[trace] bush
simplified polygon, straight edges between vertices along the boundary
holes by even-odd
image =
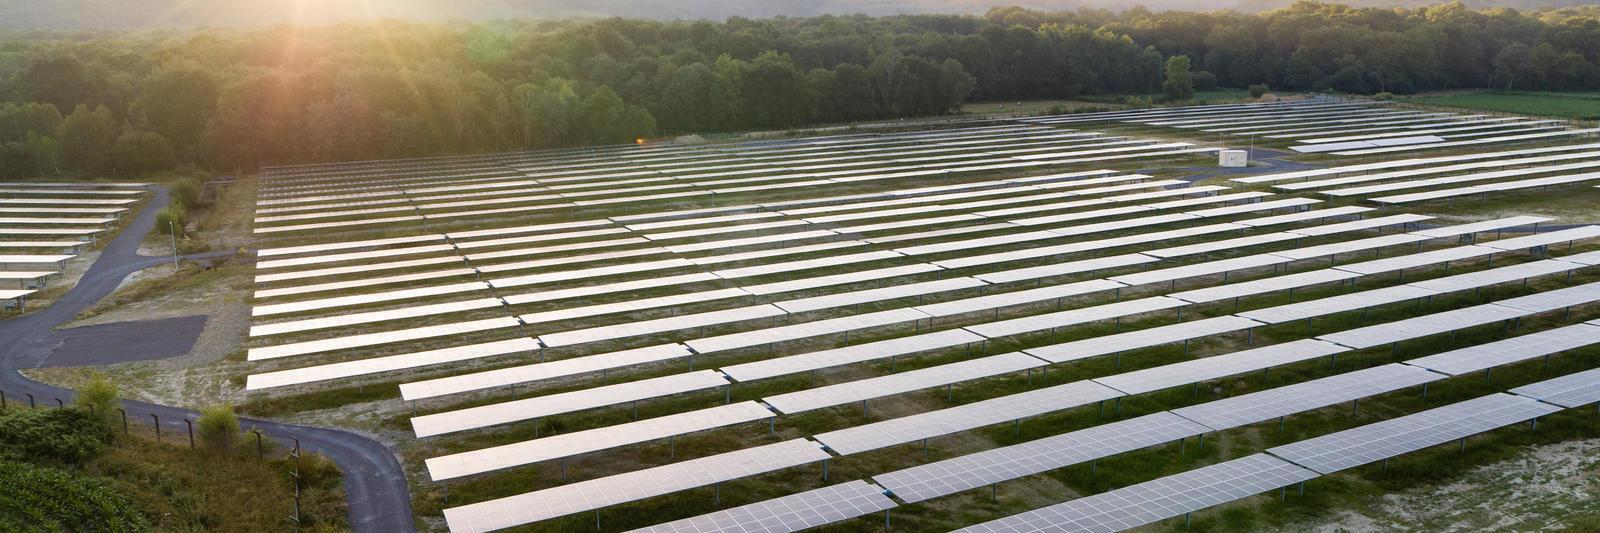
[[[169,193],[176,205],[181,205],[185,210],[196,208],[202,206],[201,189],[198,178],[190,177],[180,180],[169,187]]]
[[[1217,77],[1208,71],[1195,71],[1192,75],[1193,88],[1197,91],[1210,91],[1217,88]]]
[[[98,455],[111,438],[111,431],[97,419],[85,412],[72,409],[16,409],[0,412],[0,458],[77,464]]]
[[[76,531],[121,532],[148,531],[152,529],[143,515],[122,495],[94,479],[60,470],[21,463],[0,461],[0,496],[0,531]]]
[[[1374,100],[1384,101],[1388,101],[1393,100],[1394,96],[1391,92],[1379,92],[1374,95]]]
[[[1248,93],[1253,98],[1260,98],[1268,92],[1268,87],[1264,84],[1253,84],[1248,86]]]
[[[157,213],[156,225],[160,234],[167,235],[171,234],[175,232],[181,235],[187,222],[187,217],[183,208],[178,205],[170,205]]]
[[[87,411],[109,427],[117,417],[116,411],[120,406],[117,387],[103,374],[95,373],[87,383],[80,387],[77,395],[74,400],[74,405]]]
[[[223,451],[232,449],[240,432],[240,425],[231,405],[223,404],[216,404],[201,409],[201,413],[197,423],[199,436],[206,446],[212,450]]]

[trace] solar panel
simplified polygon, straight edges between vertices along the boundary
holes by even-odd
[[[1501,306],[1520,310],[1526,313],[1534,313],[1547,312],[1572,306],[1585,304],[1600,300],[1600,282],[1598,282],[1541,292],[1525,296],[1498,301],[1493,303]]]
[[[1221,207],[1190,212],[1191,215],[1206,217],[1226,216],[1268,210],[1296,207],[1302,207],[1321,203],[1320,200],[1301,198],[1291,198],[1279,200],[1247,203],[1239,205]]]
[[[1082,531],[1109,532],[1130,529],[1315,478],[1317,473],[1265,454],[1255,454],[1150,481],[964,528],[961,533],[1020,533],[1040,531]]]
[[[691,263],[702,266],[745,261],[762,258],[777,257],[802,254],[853,247],[864,247],[866,243],[861,241],[841,240],[808,245],[775,248],[708,256],[693,257],[688,259]]]
[[[1502,283],[1516,281],[1538,276],[1565,272],[1581,267],[1572,263],[1550,260],[1545,260],[1502,267],[1415,282],[1409,285],[1445,293],[1472,289]]]
[[[1438,238],[1448,237],[1529,226],[1551,221],[1551,218],[1534,216],[1515,216],[1492,220],[1427,229],[1411,232],[1412,234]]]
[[[777,533],[797,531],[833,523],[892,508],[897,505],[886,496],[880,487],[857,480],[786,496],[636,530],[631,533],[745,533],[750,532]]]
[[[847,382],[766,397],[763,401],[784,414],[793,414],[897,394],[1000,375],[1045,366],[1044,362],[1020,352],[1012,352],[860,380]]]
[[[944,317],[1046,301],[1117,289],[1126,286],[1116,282],[1098,279],[1017,291],[1003,292],[989,295],[918,306],[913,308],[933,317]]]
[[[1201,434],[1210,430],[1203,426],[1168,412],[1159,412],[1150,415],[1091,427],[1059,435],[974,453],[878,475],[872,478],[902,501],[913,503],[1085,462]]]
[[[1371,185],[1323,190],[1322,194],[1339,197],[1367,195],[1377,193],[1418,188],[1466,183],[1476,181],[1488,180],[1589,168],[1600,166],[1600,162],[1589,161],[1584,162],[1480,172],[1425,179],[1409,180]]]
[[[1236,313],[1240,316],[1271,324],[1290,322],[1337,313],[1363,309],[1428,297],[1438,293],[1434,291],[1407,285],[1400,285],[1288,304]]]
[[[1263,267],[1285,263],[1290,261],[1274,254],[1261,254],[1248,256],[1210,261],[1180,266],[1109,277],[1107,279],[1132,286],[1166,282],[1202,276],[1221,274],[1238,270]]]
[[[253,294],[254,298],[261,299],[339,290],[345,290],[366,287],[413,282],[434,279],[472,276],[477,274],[475,270],[464,268],[452,268],[442,270],[373,278],[305,285],[275,289],[258,290]],[[361,298],[375,298],[376,294],[363,294]]]
[[[494,318],[356,335],[252,348],[247,351],[247,360],[256,361],[385,344],[389,344],[445,336],[464,334],[518,326],[519,322],[514,317],[498,317]]]
[[[684,343],[698,353],[705,354],[769,344],[895,324],[927,318],[926,314],[907,308],[882,311],[813,321],[690,340]]]
[[[1090,381],[1079,381],[995,398],[934,411],[911,415],[819,434],[814,437],[836,453],[848,455],[984,427],[1005,422],[1072,408],[1122,396],[1120,392]]]
[[[478,533],[527,524],[571,514],[639,500],[828,459],[829,455],[813,442],[803,439],[796,439],[590,480],[573,483],[508,497],[444,509],[444,516],[452,532],[459,533]]]
[[[985,338],[961,329],[954,329],[885,340],[734,365],[720,368],[722,372],[737,381],[743,382],[874,360],[982,342]]]
[[[1178,246],[1163,248],[1141,252],[1147,255],[1163,258],[1171,258],[1206,253],[1241,250],[1249,247],[1297,239],[1303,236],[1285,232],[1283,233],[1271,233]]]
[[[1150,392],[1307,360],[1349,351],[1349,349],[1335,344],[1313,339],[1303,339],[1264,347],[1186,361],[1098,378],[1094,381],[1130,395]]]
[[[735,239],[726,239],[684,244],[668,245],[662,247],[674,253],[686,253],[709,250],[726,249],[763,244],[778,243],[807,239],[836,236],[838,233],[828,230],[807,231],[775,234]],[[865,243],[851,241],[844,244],[860,245]]]
[[[1324,474],[1331,473],[1425,448],[1560,411],[1560,407],[1509,394],[1498,393],[1307,440],[1268,449],[1268,453]]]
[[[510,385],[585,374],[623,367],[653,363],[688,357],[693,354],[681,344],[664,344],[654,346],[592,355],[457,375],[409,383],[401,383],[400,388],[402,398],[408,401],[486,389]]]
[[[871,289],[774,302],[775,305],[791,313],[799,313],[902,298],[915,297],[987,285],[983,282],[967,276],[927,282],[906,284],[875,289]]]
[[[886,279],[938,271],[943,269],[934,265],[919,263],[908,265],[842,273],[838,274],[793,279],[762,284],[746,285],[741,288],[753,295],[766,295],[874,280]]]
[[[1337,266],[1333,269],[1365,275],[1381,273],[1485,256],[1501,252],[1497,249],[1478,246],[1459,246],[1387,258]]]
[[[463,361],[516,353],[530,353],[539,349],[537,342],[532,339],[520,337],[506,340],[371,358],[247,375],[246,390],[254,390],[302,384]]]
[[[1176,409],[1170,412],[1219,431],[1403,389],[1446,378],[1447,376],[1412,366],[1394,363],[1308,381]]]
[[[1195,303],[1204,303],[1264,294],[1360,277],[1360,274],[1334,269],[1324,269],[1264,278],[1167,294],[1167,296]]]
[[[1406,234],[1392,234],[1377,237],[1312,246],[1272,253],[1276,255],[1293,260],[1301,260],[1367,250],[1428,240],[1428,237]]]
[[[1600,328],[1586,323],[1568,326],[1500,340],[1405,361],[1407,364],[1454,376],[1578,348],[1600,342]]]
[[[681,374],[676,374],[534,397],[419,416],[410,419],[417,438],[427,437],[596,408],[725,386],[730,383],[718,372],[711,369]]]
[[[1574,408],[1600,401],[1600,369],[1592,369],[1512,389],[1511,393],[1538,400],[1542,402],[1568,408]]]
[[[811,259],[713,271],[712,273],[725,279],[760,276],[810,269],[823,268],[845,264],[899,258],[903,256],[895,252],[886,250],[853,254],[831,256]]]
[[[1471,327],[1515,318],[1525,315],[1525,311],[1493,304],[1486,304],[1459,309],[1329,334],[1317,338],[1358,349],[1362,349]]]
[[[1336,224],[1291,230],[1286,232],[1304,236],[1318,236],[1365,229],[1379,228],[1392,225],[1400,225],[1435,218],[1427,215],[1405,214],[1387,216],[1364,219]]]
[[[1091,259],[1081,259],[1077,261],[1057,262],[1007,271],[990,272],[986,274],[972,275],[977,279],[992,283],[1022,282],[1022,280],[1035,280],[1056,275],[1082,274],[1082,272],[1093,272],[1151,262],[1156,262],[1161,260],[1141,253],[1126,253]]]
[[[447,244],[385,249],[360,252],[312,255],[286,259],[258,261],[256,266],[258,270],[263,270],[332,262],[351,261],[375,258],[416,254],[453,252],[455,248]]]
[[[1566,242],[1600,237],[1600,226],[1584,226],[1575,228],[1540,233],[1527,236],[1497,240],[1481,244],[1486,247],[1510,251],[1542,246],[1547,246]]]
[[[756,402],[746,401],[621,424],[596,428],[430,458],[425,461],[432,481],[439,481],[568,457],[575,455],[624,446],[737,424],[772,418],[774,413]]]
[[[1180,300],[1158,296],[1118,302],[1077,309],[968,326],[965,329],[991,339],[1031,332],[1076,325],[1103,320],[1112,319],[1178,307],[1187,304]]]
[[[549,311],[521,314],[517,316],[525,325],[556,323],[582,318],[663,308],[675,308],[682,305],[744,297],[750,295],[744,291],[736,288],[730,288],[649,298],[643,298],[617,302],[563,308]]]
[[[1587,252],[1567,255],[1555,258],[1557,260],[1576,263],[1589,266],[1600,265],[1600,251]]]
[[[1026,353],[1054,363],[1062,363],[1124,351],[1145,348],[1247,329],[1265,324],[1252,320],[1230,315],[1216,317],[1097,337],[1059,344],[1027,349]]]
[[[787,314],[781,309],[768,304],[676,316],[546,334],[538,338],[547,347],[566,346],[606,340],[612,340],[699,327],[753,320]]]

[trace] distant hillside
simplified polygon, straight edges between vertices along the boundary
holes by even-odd
[[[729,17],[817,16],[827,14],[980,14],[996,6],[1017,5],[1037,10],[1056,11],[1084,8],[1120,10],[1140,4],[1154,10],[1212,10],[1230,8],[1240,11],[1256,11],[1288,6],[1293,0],[781,0],[449,0],[203,0],[17,0],[0,3],[0,28],[23,29],[126,29],[259,26],[289,23],[320,25],[344,21],[395,18],[428,21],[528,18],[620,17],[662,19],[700,19],[723,20]],[[1471,7],[1515,7],[1521,9],[1583,5],[1585,0],[1466,0]],[[1415,7],[1437,2],[1426,0],[1350,0],[1344,3],[1362,7],[1383,6]]]

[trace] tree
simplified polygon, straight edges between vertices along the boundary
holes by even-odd
[[[141,128],[159,134],[172,143],[176,150],[187,151],[192,149],[204,127],[215,111],[219,89],[213,76],[201,65],[192,61],[183,60],[170,62],[155,69],[138,87],[139,95],[131,103],[130,114]]]
[[[1259,99],[1267,93],[1269,89],[1265,84],[1252,84],[1247,89],[1250,96],[1253,98]]]
[[[795,66],[790,56],[773,51],[768,51],[760,55],[740,73],[741,108],[744,125],[755,128],[779,128],[797,126],[807,123],[812,117],[815,106],[815,96],[808,84],[806,76]]]
[[[669,130],[686,132],[703,131],[726,131],[733,123],[732,109],[728,104],[732,96],[710,67],[702,63],[696,63],[677,69],[664,89],[657,114],[663,127]]]
[[[119,416],[116,411],[120,406],[120,402],[118,388],[104,374],[96,372],[91,375],[89,381],[78,388],[78,392],[74,399],[74,405],[83,408],[98,419],[109,425]]]
[[[1208,91],[1215,90],[1218,84],[1217,76],[1208,71],[1201,71],[1193,72],[1191,76],[1193,85],[1196,91]]]
[[[1324,75],[1321,69],[1313,62],[1310,49],[1302,45],[1291,55],[1285,67],[1283,79],[1284,85],[1291,89],[1303,90],[1312,88],[1322,79]]]
[[[1165,80],[1162,86],[1163,92],[1169,100],[1179,101],[1192,99],[1194,91],[1194,85],[1191,77],[1189,57],[1182,55],[1170,57],[1165,64]]]
[[[72,109],[92,102],[96,91],[83,64],[75,57],[64,55],[38,59],[23,72],[17,86],[23,90],[23,95],[27,101],[44,102],[54,105],[58,109]]]
[[[240,425],[231,405],[225,404],[215,404],[201,409],[200,415],[197,421],[197,432],[202,442],[210,449],[216,451],[228,451],[232,449],[240,432]]]
[[[91,111],[87,106],[80,105],[64,119],[60,127],[61,157],[68,166],[88,172],[101,173],[111,171],[114,160],[112,155],[121,132],[121,127],[109,109],[102,105]]]
[[[176,165],[176,156],[170,142],[159,133],[138,131],[129,131],[118,137],[113,152],[114,166],[123,171],[138,174],[167,169]]]
[[[1532,51],[1530,47],[1521,43],[1514,43],[1500,50],[1493,60],[1494,75],[1496,79],[1504,81],[1504,89],[1511,90],[1518,80],[1526,80],[1530,71],[1532,56]]]

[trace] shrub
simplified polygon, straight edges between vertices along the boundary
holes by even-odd
[[[1253,98],[1260,98],[1268,92],[1268,87],[1264,84],[1253,84],[1248,86],[1248,93]]]
[[[223,451],[232,449],[240,432],[240,425],[232,406],[227,404],[217,404],[202,408],[200,416],[197,423],[199,436],[208,448],[219,451]]]
[[[1193,88],[1197,91],[1210,91],[1217,88],[1217,77],[1212,73],[1208,71],[1195,71],[1192,75]]]
[[[88,477],[56,469],[14,462],[0,461],[0,496],[0,531],[75,531],[120,532],[149,531],[151,526],[144,517],[123,495]]]
[[[177,205],[170,205],[157,213],[156,225],[159,232],[164,235],[168,235],[176,232],[181,235],[187,222],[187,218],[183,208]]]
[[[1394,96],[1391,92],[1379,92],[1374,95],[1374,100],[1384,101],[1388,101],[1393,100]]]
[[[32,461],[47,461],[76,464],[96,456],[111,439],[111,433],[105,425],[85,412],[72,409],[17,409],[0,412],[0,456]]]
[[[180,180],[169,187],[169,194],[177,204],[181,204],[184,207],[190,209],[202,206],[201,189],[197,178],[189,177]]]
[[[95,373],[87,383],[80,387],[77,395],[74,400],[75,405],[89,412],[109,427],[112,421],[116,419],[116,411],[120,405],[117,387],[103,374]]]

